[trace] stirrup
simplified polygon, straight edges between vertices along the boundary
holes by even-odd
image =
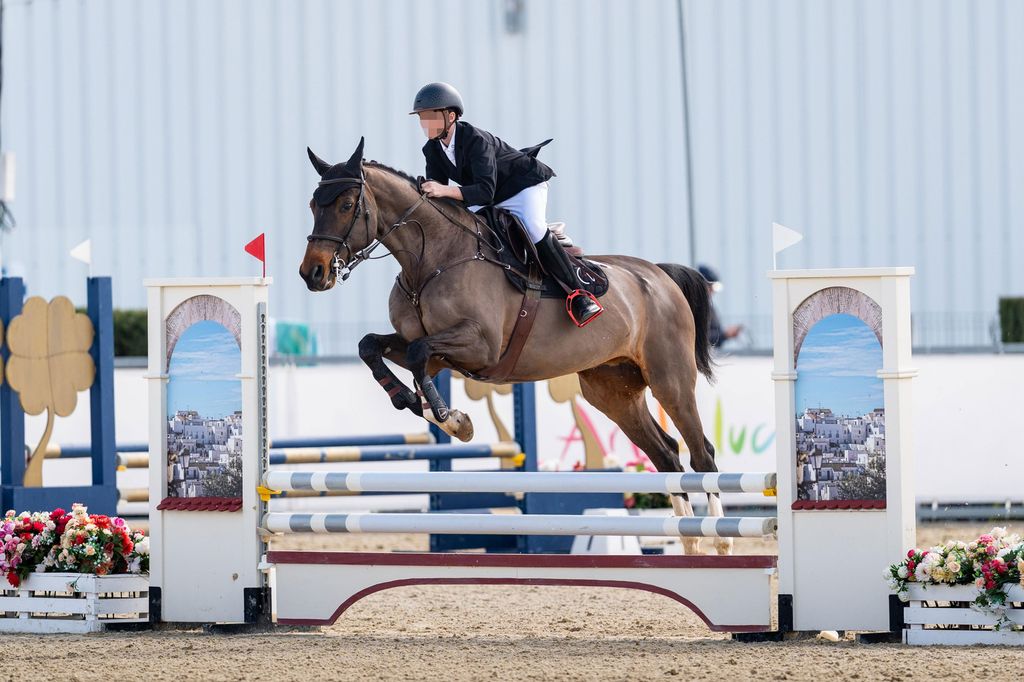
[[[587,291],[580,289],[576,289],[567,296],[566,301],[566,311],[570,318],[576,326],[581,328],[593,321],[603,313],[604,309],[593,294]],[[582,297],[587,298],[593,306],[597,308],[596,312],[587,317],[582,320],[577,319],[572,309],[572,305],[575,299]]]

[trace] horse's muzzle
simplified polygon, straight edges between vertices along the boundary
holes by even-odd
[[[335,284],[335,279],[331,270],[322,264],[316,264],[307,272],[300,268],[300,275],[306,283],[308,289],[313,292],[320,292],[328,290]]]

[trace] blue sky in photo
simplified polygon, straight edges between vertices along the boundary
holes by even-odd
[[[875,375],[882,365],[882,349],[875,335],[863,321],[848,314],[835,314],[825,318],[814,325],[803,342],[797,362],[796,412],[801,415],[807,407],[829,407],[837,416],[858,416],[884,406],[883,382]]]
[[[220,324],[210,321],[201,321],[188,328],[177,342],[169,364],[169,378],[167,398],[169,417],[181,410],[196,410],[203,418],[220,418],[242,409],[240,380],[236,377],[241,368],[240,349],[232,334]]]

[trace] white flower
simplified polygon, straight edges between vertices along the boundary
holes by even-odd
[[[947,562],[947,569],[954,574],[958,574],[961,570],[961,566],[959,562],[954,559]]]
[[[910,599],[910,594],[906,591],[902,591],[897,594],[898,599],[902,602],[908,602]]]
[[[915,578],[920,582],[927,582],[930,574],[930,567],[926,564],[923,563],[915,568]]]
[[[907,567],[905,565],[899,567],[897,573],[898,577],[902,579],[907,579],[908,575]]]
[[[135,545],[135,551],[140,554],[144,554],[148,555],[150,552],[150,538],[147,536],[141,541]]]
[[[1004,527],[994,527],[989,534],[996,538],[1002,538],[1007,535],[1006,528]]]

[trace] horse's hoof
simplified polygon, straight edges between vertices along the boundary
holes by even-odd
[[[464,442],[468,442],[473,438],[474,432],[474,428],[471,420],[469,416],[461,411],[452,409],[449,412],[446,420],[438,424],[442,430],[452,437]]]
[[[703,553],[700,549],[700,543],[699,538],[681,538],[682,551],[684,555],[702,555]]]
[[[714,545],[717,554],[724,556],[731,555],[733,551],[733,538],[716,538]]]

